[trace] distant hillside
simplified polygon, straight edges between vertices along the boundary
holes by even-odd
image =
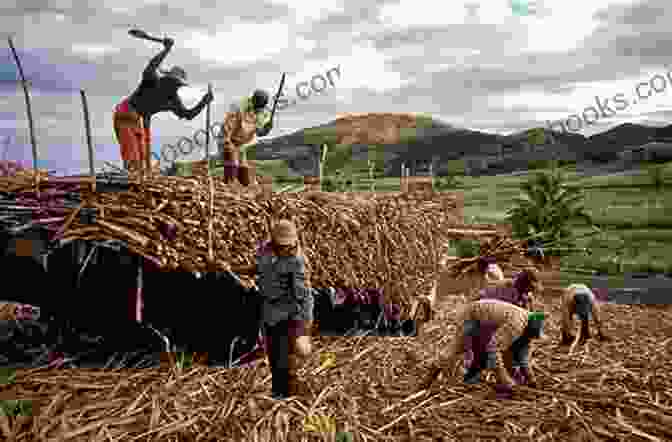
[[[543,128],[530,129],[506,136],[457,127],[425,115],[374,113],[342,117],[325,124],[300,130],[291,134],[260,142],[248,157],[260,160],[275,159],[285,159],[296,174],[302,174],[316,165],[313,158],[316,147],[324,143],[329,144],[331,153],[338,157],[340,162],[366,161],[369,155],[368,145],[377,145],[384,153],[386,175],[399,175],[401,162],[412,166],[414,162],[423,163],[434,159],[438,167],[445,166],[450,160],[488,157],[495,169],[514,170],[525,168],[528,161],[551,158],[600,161],[609,161],[617,159],[619,153],[635,146],[643,145],[658,138],[672,138],[672,125],[661,128],[657,128],[627,123],[587,138],[579,134],[553,131]],[[530,136],[534,131],[541,129],[543,141],[535,146],[539,139]]]

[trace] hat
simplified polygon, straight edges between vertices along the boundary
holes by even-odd
[[[276,244],[281,245],[295,245],[298,241],[298,237],[297,230],[295,226],[291,221],[287,220],[281,220],[273,227],[272,238]]]
[[[183,85],[186,85],[186,72],[181,67],[175,66],[170,69],[171,70],[166,71],[164,70],[160,70],[160,73],[165,76],[176,80]]]

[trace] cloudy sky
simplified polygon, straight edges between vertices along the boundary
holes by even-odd
[[[112,130],[112,108],[137,86],[144,66],[162,47],[158,44],[131,38],[126,31],[135,26],[155,35],[172,37],[177,42],[163,66],[179,65],[186,69],[191,87],[180,90],[186,104],[192,107],[212,82],[214,89],[213,120],[221,120],[229,104],[260,86],[270,92],[277,88],[282,71],[288,73],[286,96],[296,98],[295,85],[338,66],[341,78],[334,77],[334,86],[278,112],[274,135],[329,121],[343,114],[373,112],[423,113],[458,126],[505,134],[565,118],[595,104],[595,96],[605,99],[621,93],[629,99],[638,83],[662,74],[655,84],[660,91],[644,102],[638,102],[579,131],[586,136],[626,121],[659,125],[670,122],[670,58],[672,7],[667,0],[630,1],[620,0],[496,0],[471,1],[387,0],[250,0],[245,2],[149,0],[3,0],[0,5],[0,30],[12,37],[30,81],[39,154],[44,166],[60,171],[72,171],[86,166],[85,134],[79,89],[87,91],[97,165],[104,160],[117,163],[121,160]],[[4,136],[12,136],[6,159],[31,161],[25,102],[9,47],[0,48],[0,150]],[[205,112],[192,121],[182,121],[170,114],[156,116],[153,121],[154,151],[205,126]]]

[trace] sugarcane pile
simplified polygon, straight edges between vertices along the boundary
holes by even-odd
[[[539,441],[672,441],[672,376],[667,367],[672,354],[669,335],[672,330],[672,306],[660,306],[659,310],[644,306],[604,305],[604,318],[617,341],[603,345],[591,340],[581,352],[573,356],[558,350],[561,316],[556,300],[544,296],[541,300],[550,316],[547,329],[548,337],[533,350],[539,388],[518,387],[513,400],[500,400],[489,383],[465,385],[459,375],[445,378],[430,390],[421,390],[420,381],[426,374],[427,366],[457,327],[452,311],[446,320],[433,322],[425,335],[417,338],[317,338],[316,350],[301,371],[312,393],[281,403],[270,398],[270,372],[265,362],[251,368],[219,369],[196,366],[191,368],[169,367],[134,370],[19,370],[14,383],[3,387],[4,397],[33,400],[33,416],[22,419],[0,416],[0,434],[9,440],[12,428],[18,435],[16,440],[135,440],[308,441],[336,440],[337,432],[351,432],[356,441],[417,441],[458,440],[467,442],[512,440]]]
[[[479,256],[471,257],[456,258],[452,260],[443,260],[442,262],[456,279],[468,273],[473,272],[477,269],[479,259],[486,256],[494,258],[506,268],[532,266],[535,264],[526,257],[527,247],[525,241],[517,240],[512,239],[497,232],[492,238],[482,238]]]
[[[268,237],[271,220],[286,216],[294,219],[300,229],[312,285],[316,287],[349,287],[382,288],[390,301],[405,307],[410,305],[409,293],[414,293],[423,279],[434,271],[438,258],[438,245],[446,241],[442,230],[461,223],[452,213],[458,209],[456,197],[448,194],[386,194],[352,197],[315,192],[264,195],[259,186],[246,187],[225,185],[220,178],[151,176],[143,179],[132,177],[127,179],[127,190],[120,191],[94,191],[91,177],[49,178],[40,179],[38,190],[32,177],[13,177],[0,179],[0,190],[6,210],[30,214],[33,223],[48,223],[53,239],[114,240],[124,242],[130,250],[152,261],[161,268],[203,272],[227,264],[235,267],[252,263],[256,246]]]

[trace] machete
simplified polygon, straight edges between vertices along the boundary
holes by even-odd
[[[159,38],[151,36],[144,31],[143,31],[139,29],[132,29],[128,31],[129,35],[141,39],[143,39],[160,43],[164,43],[164,39]]]
[[[280,85],[276,94],[275,97],[271,113],[270,120],[272,122],[276,111],[277,105],[278,100],[282,93],[284,86],[286,75],[286,73],[283,73],[281,79]]]

